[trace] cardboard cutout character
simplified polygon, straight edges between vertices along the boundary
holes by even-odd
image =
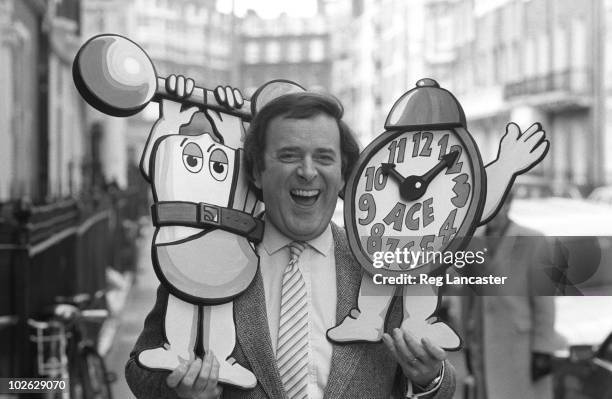
[[[151,212],[156,229],[152,245],[152,255],[155,271],[160,281],[169,292],[163,327],[165,342],[140,352],[137,359],[141,366],[152,369],[173,370],[182,362],[212,351],[220,362],[219,382],[252,389],[257,383],[254,375],[230,357],[236,341],[232,299],[248,288],[257,271],[259,261],[253,246],[263,235],[263,221],[252,216],[257,208],[256,196],[249,190],[242,168],[242,148],[245,132],[243,123],[266,102],[282,94],[303,89],[290,81],[273,81],[261,87],[252,105],[245,101],[239,91],[228,87],[218,87],[214,92],[197,87],[192,80],[174,76],[165,79],[157,77],[152,61],[136,43],[117,35],[99,35],[82,45],[73,65],[73,74],[76,86],[83,97],[98,110],[113,116],[127,116],[140,112],[151,100],[160,102],[160,117],[153,127],[142,156],[141,170],[151,185],[155,201]],[[180,127],[190,122],[194,114],[203,109],[214,130],[190,135],[179,134]],[[183,110],[182,105],[192,106]]]
[[[255,376],[230,357],[235,345],[235,328],[232,303],[227,301],[243,292],[251,283],[258,266],[258,259],[251,242],[259,242],[263,233],[263,222],[250,216],[256,209],[255,194],[250,192],[241,167],[244,132],[241,118],[220,112],[207,110],[206,114],[216,131],[214,135],[208,132],[193,136],[177,135],[179,127],[191,119],[197,108],[182,110],[179,103],[162,100],[160,118],[153,128],[140,165],[150,181],[154,192],[153,221],[157,228],[152,247],[155,271],[162,284],[170,290],[166,311],[164,327],[167,343],[162,346],[142,351],[138,356],[140,365],[152,369],[175,369],[182,360],[192,359],[200,354],[195,348],[201,345],[204,351],[212,350],[220,361],[219,382],[252,389],[256,384]],[[267,101],[286,92],[300,90],[299,86],[287,81],[272,81],[263,86],[254,96],[252,107],[255,112]],[[214,93],[219,103],[226,102],[240,108],[243,101],[239,91],[228,88],[217,88]],[[182,91],[179,76],[176,91]],[[171,77],[166,81],[170,87],[175,80]],[[186,88],[192,85],[185,81]],[[190,94],[187,88],[185,96]]]
[[[241,293],[248,287],[256,273],[259,261],[252,243],[261,239],[264,223],[252,216],[256,200],[235,194],[246,191],[241,170],[241,140],[244,136],[241,118],[207,109],[206,114],[216,132],[202,132],[198,135],[179,135],[180,126],[189,122],[198,108],[192,107],[181,111],[181,104],[170,100],[161,100],[160,118],[153,127],[141,160],[141,169],[151,184],[155,202],[152,208],[153,222],[156,227],[151,250],[156,275],[169,292],[164,325],[166,343],[162,346],[145,350],[138,355],[138,362],[146,368],[174,370],[182,361],[192,360],[206,351],[214,352],[220,363],[219,382],[250,388],[256,385],[255,376],[231,357],[235,344],[235,333],[232,298]],[[168,92],[184,92],[185,97],[190,95],[189,86],[194,86],[188,80],[170,77],[166,80]],[[242,105],[242,97],[238,91],[219,88],[215,91],[221,103],[221,94],[238,108]],[[180,88],[183,82],[187,90]]]
[[[516,176],[531,169],[547,154],[549,144],[539,124],[535,123],[523,133],[515,123],[509,123],[501,140],[497,159],[484,167],[477,145],[468,131],[464,112],[456,98],[432,79],[421,79],[416,87],[399,98],[392,108],[385,123],[386,131],[376,138],[362,153],[347,183],[345,194],[345,223],[351,249],[366,272],[362,280],[356,308],[338,325],[327,331],[328,339],[340,343],[360,341],[369,342],[381,341],[384,330],[384,323],[396,289],[402,289],[404,314],[403,327],[420,339],[426,337],[442,348],[453,351],[460,348],[461,340],[455,331],[437,317],[440,299],[428,284],[418,285],[421,275],[443,271],[447,266],[426,256],[434,252],[455,253],[465,248],[477,226],[488,222],[499,209]],[[417,284],[394,285],[377,283],[385,277],[397,278],[412,275]],[[405,251],[411,255],[406,262],[386,261],[381,256],[386,252]]]

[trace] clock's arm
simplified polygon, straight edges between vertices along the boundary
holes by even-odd
[[[513,173],[503,166],[502,163],[496,160],[485,167],[486,187],[486,197],[480,225],[486,224],[491,219],[492,219],[502,206],[506,195],[506,192],[510,190],[513,180]]]
[[[487,184],[486,198],[480,225],[487,223],[499,210],[514,181],[515,177],[528,171],[540,162],[548,151],[550,145],[539,123],[535,123],[522,133],[519,127],[514,123],[509,123],[506,127],[506,133],[501,139],[497,158],[485,167]]]

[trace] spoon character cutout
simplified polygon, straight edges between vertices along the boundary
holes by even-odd
[[[338,325],[326,331],[328,339],[337,343],[356,342],[377,342],[382,339],[385,322],[393,296],[402,293],[404,314],[402,327],[420,339],[426,337],[445,350],[458,350],[461,346],[461,339],[450,326],[438,318],[441,299],[433,290],[429,282],[419,285],[421,277],[439,273],[451,265],[443,262],[435,254],[455,254],[467,247],[476,227],[492,219],[500,208],[517,175],[524,173],[540,162],[548,151],[549,144],[539,123],[535,123],[523,132],[515,123],[509,123],[500,143],[497,158],[484,167],[477,145],[467,129],[465,114],[457,99],[434,80],[426,78],[418,81],[415,88],[402,95],[393,106],[386,119],[384,132],[364,149],[347,183],[345,194],[344,217],[350,248],[365,271],[361,284],[356,307]],[[394,280],[400,280],[400,285],[383,284]],[[395,256],[383,257],[390,252]]]
[[[152,217],[155,230],[152,246],[153,267],[159,280],[169,293],[161,328],[164,333],[164,342],[140,352],[136,358],[141,367],[157,370],[173,370],[182,363],[212,351],[219,361],[219,382],[252,389],[257,383],[254,374],[231,358],[236,341],[232,300],[246,290],[256,274],[259,260],[253,245],[262,239],[263,222],[252,215],[259,208],[255,193],[250,191],[242,166],[242,147],[245,136],[244,124],[263,104],[276,96],[302,88],[288,81],[274,81],[262,86],[250,104],[237,89],[218,87],[213,91],[196,87],[193,81],[182,76],[158,77],[151,61],[143,49],[127,38],[116,35],[99,35],[86,42],[79,51],[73,65],[73,76],[78,90],[88,103],[100,111],[113,116],[128,116],[139,112],[152,100],[160,103],[160,116],[152,128],[141,158],[141,171],[151,186],[155,203],[152,207]],[[204,111],[212,130],[187,135],[180,132],[181,126],[188,125],[197,111]]]
[[[141,160],[141,170],[151,185],[153,193],[152,219],[156,229],[153,239],[152,252],[153,265],[158,279],[169,292],[165,313],[164,328],[166,343],[162,346],[144,350],[136,357],[141,366],[151,369],[175,369],[182,361],[191,360],[207,351],[212,351],[220,362],[219,382],[250,388],[256,385],[255,376],[232,358],[236,338],[232,300],[249,286],[257,271],[259,260],[252,243],[260,241],[263,230],[263,222],[253,217],[256,201],[247,192],[241,169],[241,141],[244,134],[241,118],[208,109],[205,113],[215,132],[202,132],[196,135],[182,135],[178,128],[189,123],[199,108],[192,107],[182,110],[179,102],[163,99],[160,108],[160,118],[153,126]],[[170,77],[166,81],[166,89],[180,97],[190,95],[193,82],[182,77]],[[240,107],[243,101],[239,91],[235,89],[216,88],[219,104],[226,100],[229,106]]]

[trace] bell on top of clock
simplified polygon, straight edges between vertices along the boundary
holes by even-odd
[[[440,87],[435,80],[428,78],[418,80],[416,87],[406,93],[397,100],[389,113],[385,122],[385,130],[403,130],[409,128],[420,127],[437,128],[466,127],[466,120],[464,112],[458,100],[448,91]]]

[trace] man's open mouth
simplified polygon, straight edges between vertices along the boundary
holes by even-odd
[[[321,191],[317,189],[308,189],[310,190],[302,189],[293,189],[289,191],[292,198],[298,205],[307,206],[313,205],[319,197]]]

